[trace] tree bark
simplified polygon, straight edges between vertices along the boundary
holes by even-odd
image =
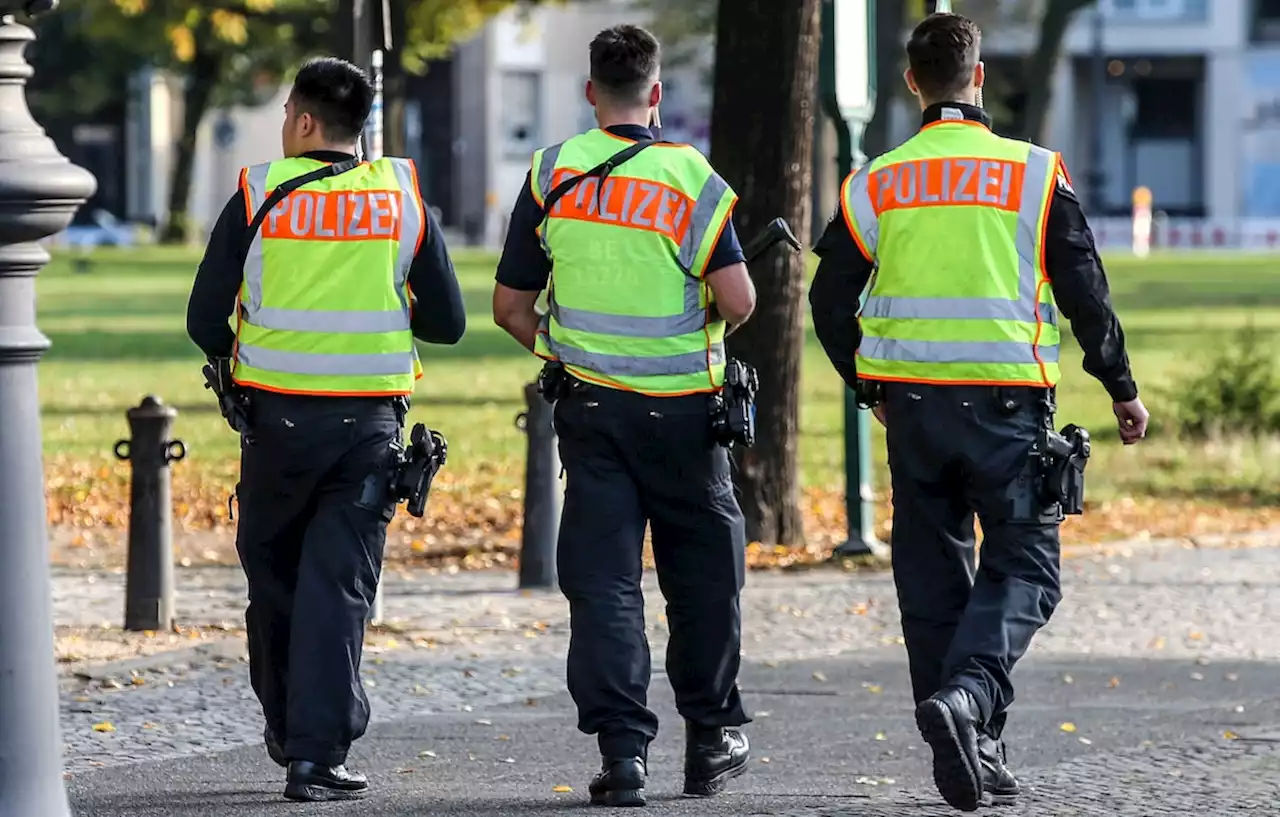
[[[192,186],[199,126],[210,106],[214,91],[221,75],[225,52],[217,46],[201,48],[200,43],[210,43],[214,39],[205,26],[197,31],[197,49],[192,61],[183,96],[183,125],[181,135],[177,143],[170,182],[168,215],[159,240],[167,244],[184,243],[190,238],[191,226],[189,213],[190,195]]]
[[[391,2],[390,7],[391,27],[393,42],[391,50],[384,58],[384,151],[387,156],[404,157],[407,153],[405,121],[408,83],[403,61],[404,38],[407,32],[407,4],[403,2]],[[381,33],[374,40],[381,43]]]
[[[821,0],[735,0],[721,3],[718,15],[710,159],[740,197],[734,220],[744,243],[776,216],[786,217],[796,235],[805,236],[810,232],[813,140],[819,48]],[[729,354],[757,368],[760,380],[756,445],[737,454],[737,481],[750,541],[799,546],[804,542],[798,474],[798,444],[806,254],[774,249],[752,266],[759,301],[754,317],[729,339]]]
[[[1093,4],[1094,0],[1048,0],[1044,14],[1040,21],[1038,42],[1035,51],[1029,56],[1025,77],[1026,105],[1022,138],[1035,142],[1043,141],[1045,128],[1052,100],[1052,89],[1054,74],[1061,58],[1064,39],[1071,22],[1078,11]]]

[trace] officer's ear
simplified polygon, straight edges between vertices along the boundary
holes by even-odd
[[[596,92],[592,80],[588,79],[585,84],[584,94],[589,104],[593,107],[597,107],[597,101]]]
[[[919,97],[920,93],[915,81],[912,70],[908,68],[904,71],[903,76],[904,80],[910,92],[914,96]]]
[[[984,86],[985,80],[985,67],[983,61],[978,61],[975,67],[973,75],[973,84],[975,89],[980,89]]]
[[[659,107],[662,97],[662,85],[660,81],[656,81],[651,88],[649,94],[648,107],[653,108]]]

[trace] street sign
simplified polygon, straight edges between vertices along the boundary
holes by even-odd
[[[871,62],[872,52],[868,7],[870,0],[832,0],[834,19],[834,69],[836,104],[843,118],[869,120],[874,110],[875,92]]]

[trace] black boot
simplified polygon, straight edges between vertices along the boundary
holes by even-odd
[[[283,768],[287,768],[289,763],[281,744],[271,728],[268,726],[264,728],[263,737],[267,752],[271,760]]]
[[[976,725],[981,717],[977,703],[969,692],[961,688],[952,686],[945,688],[919,704],[915,712],[917,724],[922,736],[932,749],[934,779],[939,792],[948,804],[963,811],[976,811],[980,803],[983,784]]]
[[[591,781],[589,785],[590,800],[593,805],[602,805],[615,807],[630,806],[645,806],[646,802],[644,790],[647,776],[646,760],[640,757],[622,758],[602,757],[602,770]]]
[[[736,729],[715,727],[711,728],[696,726],[686,723],[687,743],[686,747],[684,795],[707,797],[718,794],[724,790],[729,780],[745,773],[749,759],[749,743],[744,734]]]
[[[979,736],[979,755],[983,780],[983,805],[1004,806],[1014,805],[1020,792],[1020,787],[1016,778],[1006,765],[1007,757],[1004,743],[984,734]]]
[[[301,801],[321,801],[350,799],[363,793],[368,790],[368,782],[364,775],[350,772],[343,765],[325,766],[307,761],[295,761],[289,763],[287,782],[284,795],[287,799]]]

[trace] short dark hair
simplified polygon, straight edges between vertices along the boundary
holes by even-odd
[[[659,75],[661,50],[658,40],[649,31],[634,25],[622,24],[601,31],[590,44],[590,79],[611,98],[621,102],[643,102],[647,92]]]
[[[908,62],[918,90],[927,100],[935,102],[952,100],[971,83],[973,74],[979,59],[981,32],[974,22],[962,16],[949,13],[936,13],[927,17],[915,28],[907,45]]]
[[[296,76],[291,94],[295,107],[310,114],[320,123],[327,138],[340,142],[354,141],[362,132],[371,110],[374,92],[372,84],[364,71],[352,63],[333,57],[312,59],[304,64]]]

